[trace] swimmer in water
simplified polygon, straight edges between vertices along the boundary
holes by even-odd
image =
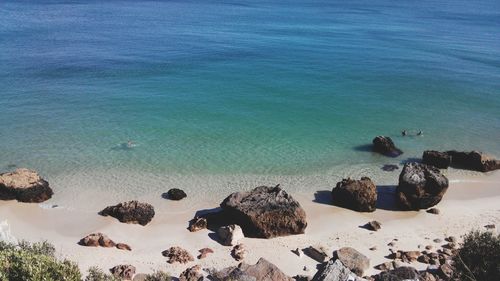
[[[132,148],[134,145],[134,143],[130,140],[128,140],[127,143],[127,148]]]
[[[417,134],[417,136],[422,136],[423,134],[422,130],[421,132],[420,130]]]
[[[407,135],[407,131],[405,130],[404,130],[401,132],[402,136],[406,136]]]

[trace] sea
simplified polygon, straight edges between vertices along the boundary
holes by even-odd
[[[170,207],[161,194],[171,188],[183,188],[188,194],[187,206],[195,206],[211,198],[216,202],[236,190],[246,190],[259,185],[278,185],[292,193],[312,194],[322,190],[330,190],[341,178],[369,176],[379,185],[396,185],[400,169],[392,172],[382,171],[382,165],[419,161],[424,150],[478,150],[500,157],[500,0],[426,0],[416,1],[362,0],[345,1],[331,0],[258,0],[246,1],[184,0],[164,1],[124,0],[90,1],[0,0],[0,172],[26,167],[36,170],[48,181],[56,194],[46,204],[94,212],[107,204],[134,199],[150,201]],[[371,152],[370,144],[376,135],[389,136],[405,153],[395,159]],[[448,171],[451,178],[461,176]]]

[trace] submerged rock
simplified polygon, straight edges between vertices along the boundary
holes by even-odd
[[[448,179],[435,167],[419,163],[406,163],[399,177],[399,184],[396,191],[400,206],[406,210],[416,210],[429,208],[440,202],[448,187]]]
[[[390,164],[385,164],[382,168],[383,171],[385,171],[389,172],[394,171],[400,168],[399,167],[398,165]]]
[[[120,221],[120,222],[127,223],[139,224],[144,226],[151,221],[155,214],[153,206],[147,203],[142,203],[135,200],[117,204],[119,205],[111,206],[107,207],[98,214],[105,216],[110,216],[114,217]]]
[[[49,187],[49,183],[39,176],[37,172],[24,168],[20,168],[12,172],[0,174],[0,200],[16,200],[21,202],[36,203],[44,202],[52,197],[53,193],[52,189]]]
[[[306,219],[306,213],[295,199],[278,186],[272,187],[262,186],[254,189],[248,192],[236,192],[227,197],[220,205],[223,210],[223,220],[226,220],[226,225],[231,224],[236,224],[241,226],[246,237],[269,238],[304,233],[307,224]]]
[[[363,177],[359,180],[345,179],[337,183],[336,187],[332,189],[332,199],[334,204],[338,206],[362,212],[372,212],[376,210],[377,192],[375,184],[367,177]]]
[[[386,156],[392,157],[396,157],[404,153],[400,150],[400,149],[396,147],[394,143],[390,137],[380,136],[378,136],[373,139],[373,151],[380,153]]]

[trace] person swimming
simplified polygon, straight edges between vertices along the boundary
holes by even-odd
[[[420,136],[424,135],[423,134],[423,133],[424,132],[420,131],[415,135]]]
[[[404,130],[401,132],[402,136],[406,136],[407,135],[407,131],[405,130]]]
[[[129,148],[132,148],[134,146],[134,142],[133,144],[132,140],[128,140],[126,145],[128,149]]]

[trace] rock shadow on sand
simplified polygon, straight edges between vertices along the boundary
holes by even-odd
[[[377,199],[376,208],[379,209],[391,211],[403,211],[398,205],[396,193],[396,186],[394,185],[380,185],[378,186],[377,187]]]
[[[332,197],[332,193],[331,190],[321,190],[315,192],[313,202],[323,204],[329,205],[333,205]]]

